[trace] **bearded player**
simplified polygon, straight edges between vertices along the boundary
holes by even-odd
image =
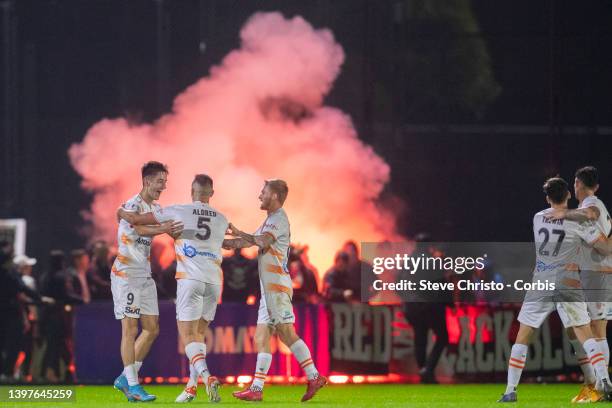
[[[124,220],[120,220],[118,230],[118,253],[111,269],[111,287],[113,298],[115,319],[121,320],[122,330],[121,353],[124,369],[114,382],[114,387],[124,393],[129,401],[153,401],[156,397],[146,392],[138,382],[138,372],[144,360],[159,332],[159,316],[156,285],[151,276],[151,269],[149,260],[152,236],[165,233],[172,234],[180,232],[182,227],[178,223],[166,222],[160,225],[148,225],[134,226]],[[141,168],[143,186],[141,191],[122,205],[124,212],[135,214],[152,211],[160,207],[156,202],[166,187],[168,171],[166,166],[159,162],[150,161]],[[142,333],[138,335],[138,321],[142,325]],[[148,224],[160,224],[156,222]]]
[[[607,320],[612,319],[612,314],[609,309],[612,304],[608,300],[610,277],[606,274],[612,272],[612,256],[604,257],[590,248],[585,248],[583,259],[580,266],[583,283],[583,287],[596,290],[588,290],[586,295],[594,293],[592,301],[587,301],[588,312],[591,319],[591,328],[604,356],[607,365],[609,365],[610,353],[606,334]],[[599,179],[598,170],[590,165],[576,170],[574,185],[575,196],[579,202],[579,208],[575,210],[560,209],[553,214],[554,219],[566,219],[579,222],[592,221],[602,234],[608,237],[612,236],[612,227],[610,215],[605,205],[596,195],[599,188]],[[573,347],[584,376],[584,383],[578,395],[571,402],[594,402],[600,397],[595,389],[595,376],[592,368],[580,343],[572,331],[568,331],[568,336]]]
[[[191,186],[192,203],[158,208],[151,213],[138,215],[128,213],[120,209],[118,215],[134,224],[153,224],[176,220],[184,223],[184,229],[180,236],[175,236],[177,293],[176,304],[176,315],[179,334],[181,341],[185,346],[185,353],[190,362],[190,380],[183,392],[178,396],[175,402],[190,402],[196,397],[197,391],[198,376],[202,377],[210,402],[220,402],[219,390],[220,384],[218,379],[210,374],[206,361],[206,346],[204,339],[208,325],[213,321],[221,293],[222,281],[221,260],[221,248],[228,225],[226,217],[208,204],[213,194],[213,180],[206,174],[197,174],[194,179]]]
[[[284,180],[267,180],[259,197],[261,209],[267,211],[267,218],[253,235],[241,231],[230,223],[230,234],[238,238],[224,241],[224,248],[243,248],[255,245],[259,247],[258,264],[261,292],[255,336],[255,343],[258,353],[255,373],[253,383],[245,390],[233,392],[234,397],[247,401],[262,401],[264,382],[272,360],[269,340],[275,331],[282,342],[288,346],[306,374],[308,379],[307,389],[301,400],[308,401],[327,383],[327,379],[319,374],[311,357],[310,351],[304,341],[297,336],[294,326],[295,318],[292,306],[292,281],[287,269],[287,264],[290,240],[290,226],[286,213],[282,207],[288,195],[288,187]]]

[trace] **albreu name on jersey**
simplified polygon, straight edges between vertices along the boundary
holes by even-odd
[[[111,269],[112,273],[120,277],[151,277],[150,254],[152,238],[138,235],[134,227],[126,221],[122,219],[119,223],[118,232],[118,253]],[[144,213],[154,211],[161,207],[156,203],[149,204],[138,194],[125,202],[122,206],[124,210],[129,212]]]
[[[583,251],[582,242],[591,245],[600,239],[600,233],[593,223],[579,223],[564,219],[555,220],[546,216],[553,210],[547,209],[537,213],[533,220],[533,228],[536,253],[536,264],[534,272],[534,279],[559,279],[569,272],[577,272]],[[578,280],[578,275],[574,278]]]
[[[175,205],[157,209],[153,214],[160,223],[171,220],[183,222],[184,228],[182,235],[175,240],[175,248],[177,264],[175,278],[180,279],[191,279],[213,284],[221,285],[223,277],[220,265],[222,261],[221,247],[229,224],[226,217],[206,203],[197,201],[189,204]]]

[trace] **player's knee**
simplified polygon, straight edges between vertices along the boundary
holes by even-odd
[[[287,325],[281,324],[277,329],[279,336],[281,340],[285,345],[290,346],[298,340],[299,338],[295,332],[293,325]]]
[[[158,337],[159,333],[159,327],[158,325],[154,325],[143,329],[143,332],[145,332],[149,338],[154,339]]]
[[[122,335],[124,338],[135,339],[138,334],[138,325],[136,324],[126,324],[122,326]]]
[[[268,336],[266,332],[257,330],[254,337],[254,342],[256,347],[258,351],[265,349],[268,341]]]

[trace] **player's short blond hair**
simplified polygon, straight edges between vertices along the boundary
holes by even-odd
[[[280,204],[283,205],[287,197],[288,193],[288,188],[287,184],[284,180],[276,179],[265,180],[265,186],[269,187],[269,188],[272,193],[276,193]]]

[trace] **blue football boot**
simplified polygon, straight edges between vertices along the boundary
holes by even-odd
[[[137,402],[135,401],[145,402],[154,401],[157,396],[147,393],[140,384],[136,384],[138,385],[129,386],[128,395],[128,400],[131,402]]]

